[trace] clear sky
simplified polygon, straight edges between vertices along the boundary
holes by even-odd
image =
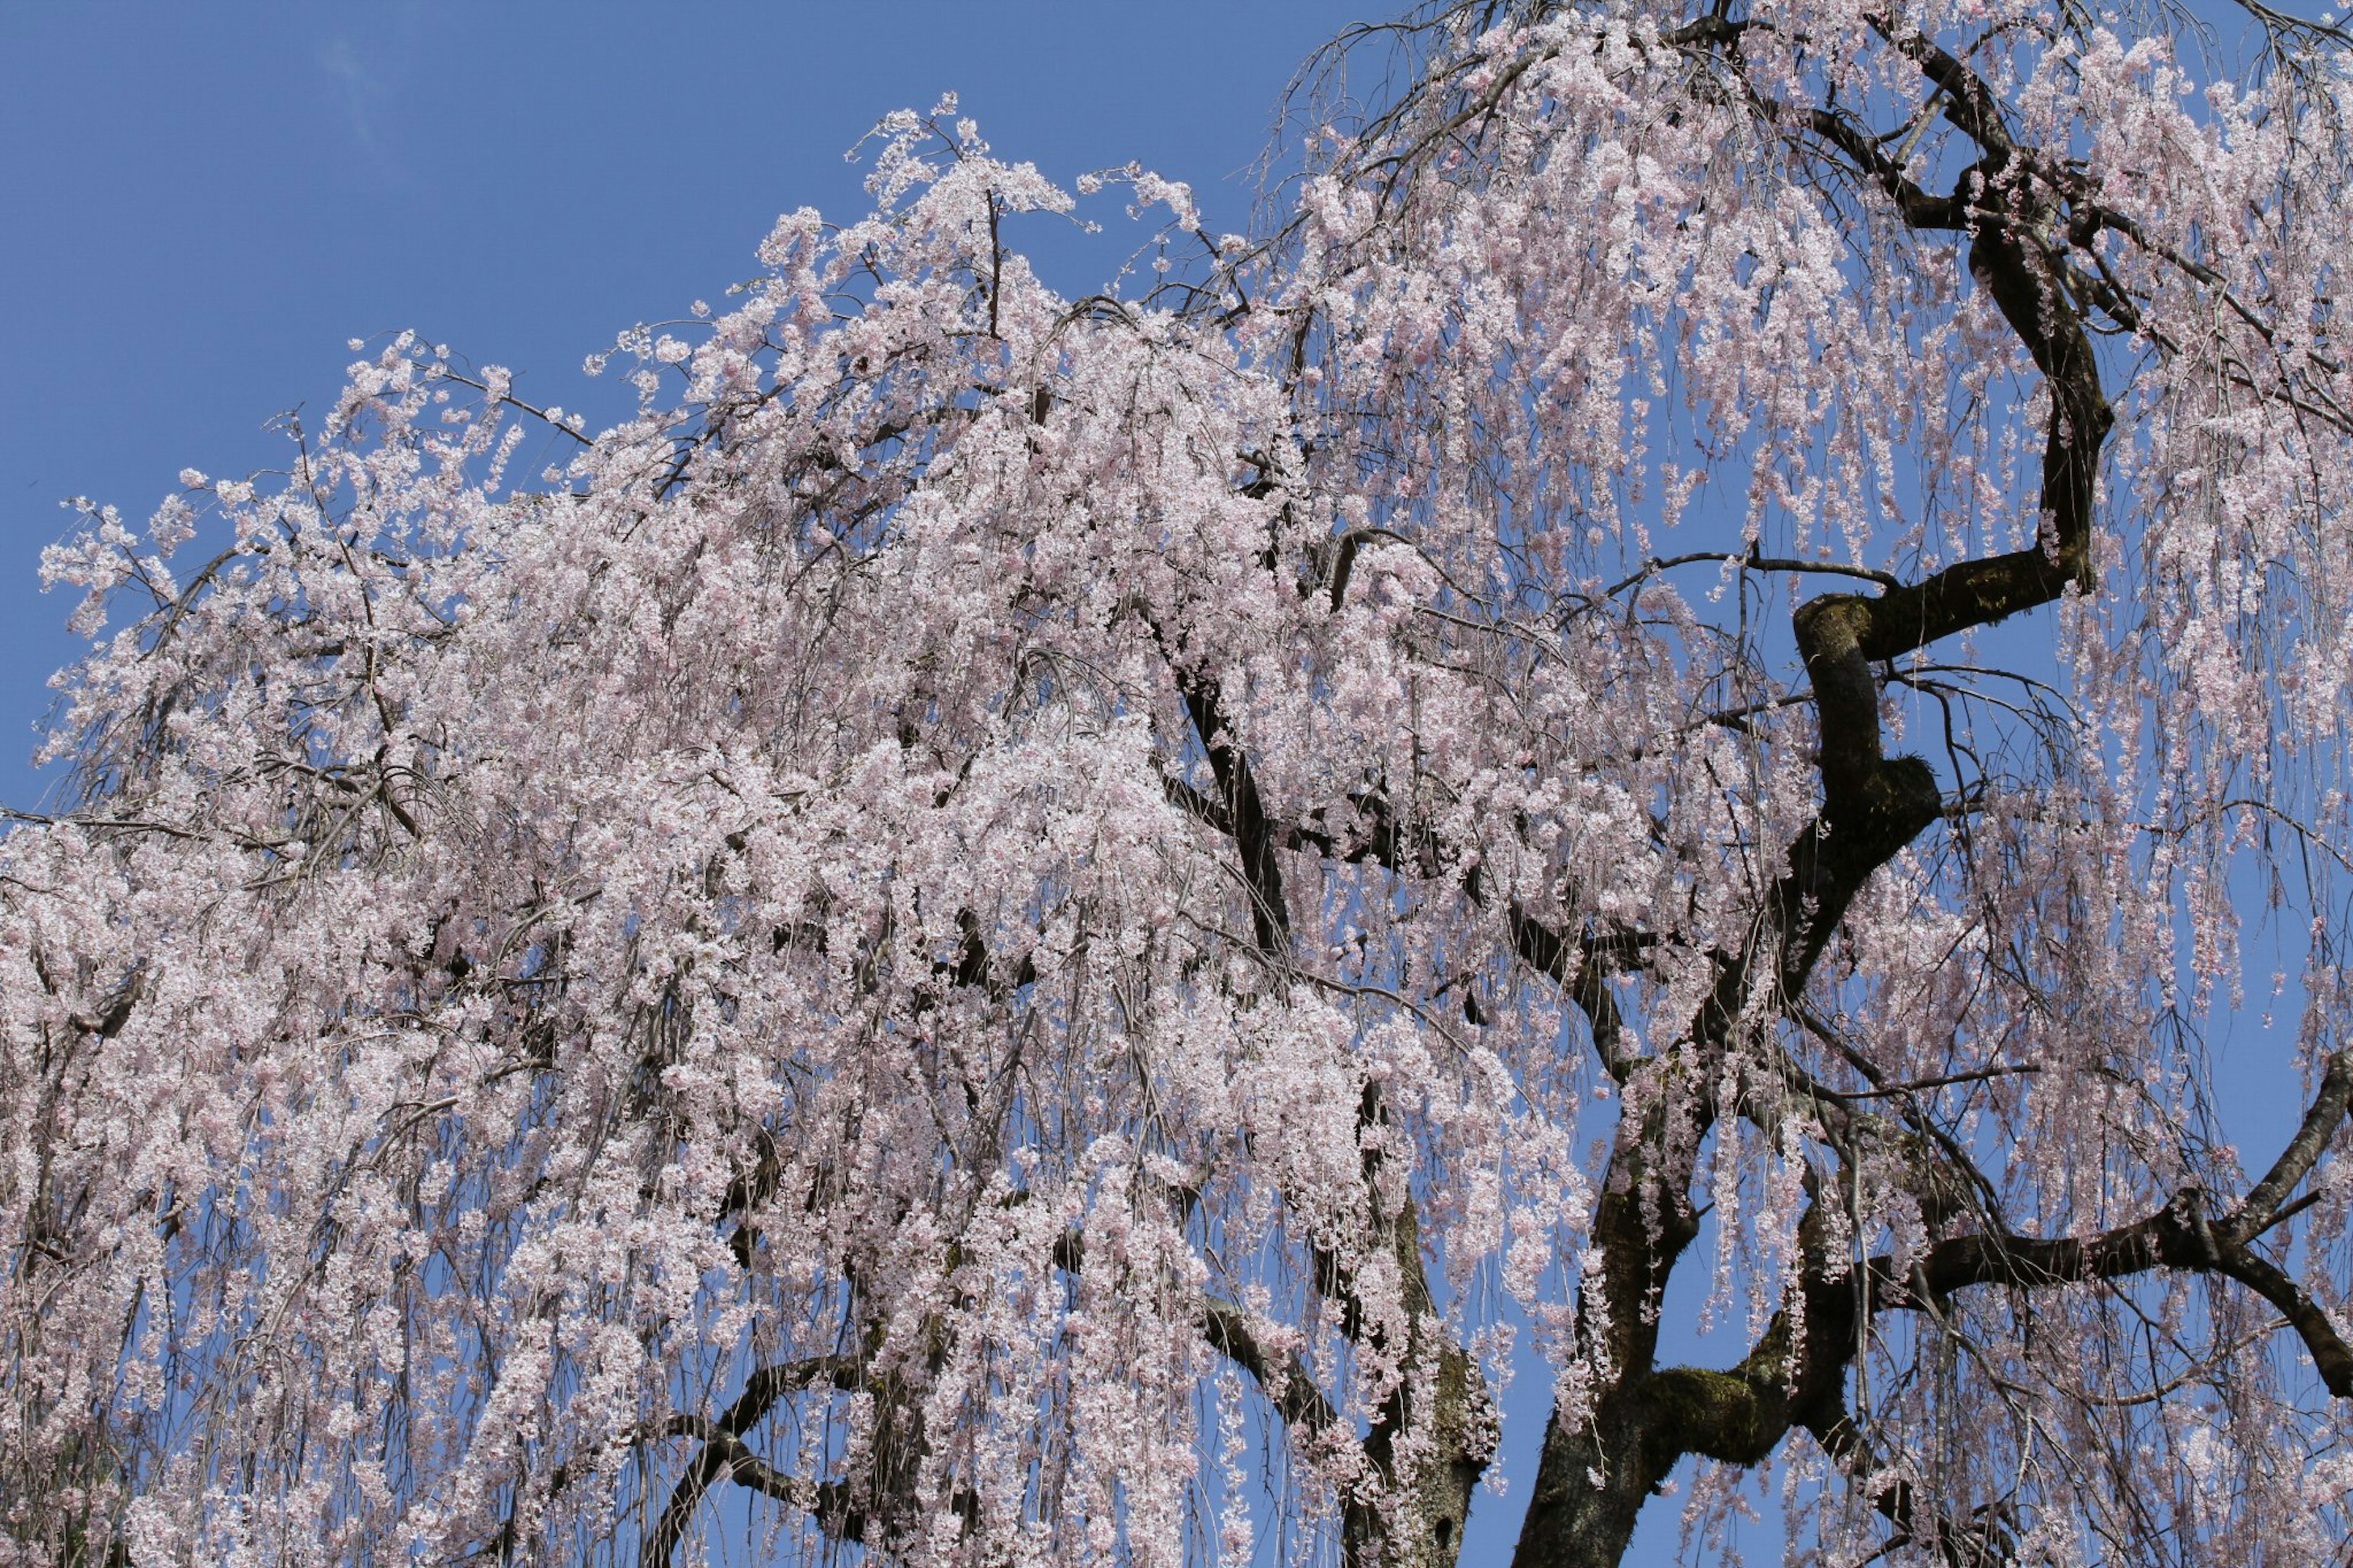
[[[757,270],[752,252],[778,213],[807,203],[842,218],[863,211],[862,173],[841,156],[881,114],[955,91],[1002,156],[1031,159],[1058,182],[1131,159],[1194,185],[1211,228],[1249,227],[1258,160],[1284,87],[1308,51],[1360,15],[1389,16],[1389,0],[769,0],[660,5],[395,0],[359,5],[0,2],[0,804],[37,806],[46,783],[28,765],[48,673],[76,652],[62,626],[72,602],[37,593],[37,555],[70,525],[62,500],[88,494],[142,521],[185,466],[233,476],[281,462],[283,441],[262,428],[280,411],[332,401],[354,338],[412,328],[465,355],[518,370],[520,396],[581,406],[580,361],[633,322],[670,318]],[[1540,1370],[1528,1367],[1507,1401],[1508,1498],[1482,1498],[1464,1563],[1501,1563],[1525,1498],[1546,1400]],[[1043,226],[1028,237],[1050,280],[1073,294],[1103,283],[1127,248],[1115,232],[1090,249]],[[1675,1502],[1652,1508],[1633,1563],[1675,1562]],[[1759,1562],[1778,1558],[1778,1527],[1766,1522],[1745,1543]],[[1121,204],[1106,195],[1092,215],[1116,229]]]

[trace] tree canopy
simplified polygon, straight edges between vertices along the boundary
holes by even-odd
[[[2194,18],[2026,0],[1937,0],[1907,13],[1830,0],[1476,2],[1351,34],[1303,77],[1301,168],[1256,236],[1207,233],[1185,184],[1133,168],[1062,191],[941,107],[882,121],[863,217],[784,216],[724,304],[617,340],[636,412],[602,431],[409,334],[373,345],[277,476],[186,484],[143,528],[97,506],[44,570],[86,594],[53,742],[76,792],[0,839],[0,1562],[757,1561],[1453,1563],[1471,1508],[1522,1510],[1520,1563],[1614,1563],[1647,1506],[1716,1518],[1757,1466],[1779,1476],[1793,1559],[1831,1563],[2341,1563],[2353,1477],[2348,721],[2353,715],[2353,374],[2338,336],[2353,243],[2346,39],[2244,1],[2263,56],[2241,81],[2206,84]],[[2284,1142],[2242,1152],[2213,1132],[2206,1032],[2271,951],[2296,1044],[2265,1067],[2305,1110]],[[1156,226],[1122,289],[1063,298],[1014,246],[1093,196]],[[1748,1346],[1730,1365],[1670,1364],[1661,1310],[1680,1270]],[[1540,1463],[1482,1495],[1514,1370],[1551,1380]],[[1650,1501],[1695,1456],[1686,1503]]]

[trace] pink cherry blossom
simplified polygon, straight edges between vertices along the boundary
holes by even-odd
[[[1189,185],[1133,166],[1081,182],[1149,226],[1122,294],[1059,296],[1013,245],[1082,205],[940,104],[876,129],[866,216],[779,217],[750,287],[597,354],[636,401],[602,431],[409,334],[366,352],[280,476],[232,482],[193,469],[143,531],[96,501],[41,570],[84,597],[49,754],[75,767],[76,805],[0,839],[1,1562],[691,1561],[707,1547],[776,1562],[1452,1564],[1472,1505],[1518,1514],[1523,1563],[1608,1564],[1657,1510],[1718,1541],[1760,1467],[1781,1490],[1790,1562],[2341,1562],[2353,1413],[2347,739],[2353,677],[2353,360],[2338,340],[2353,251],[2345,38],[2269,13],[2266,71],[2211,87],[2186,46],[2043,0],[1943,0],[1901,16],[1834,0],[1612,4],[1455,5],[1335,49],[1298,100],[1324,116],[1285,215],[1254,240],[1204,233]],[[2204,1028],[2272,954],[2296,1043],[2263,1067],[2308,1110],[2285,1143],[2238,1153],[2209,1134]],[[1540,1365],[1553,1408],[1532,1475],[1497,1460],[1504,1384]],[[1661,1322],[1679,1268],[1706,1323],[1746,1347],[1710,1367],[1672,1364]],[[1343,70],[1397,48],[1386,98]]]

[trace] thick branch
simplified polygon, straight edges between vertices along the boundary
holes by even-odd
[[[2353,1352],[2318,1304],[2284,1271],[2234,1238],[2232,1222],[2211,1223],[2204,1215],[2204,1194],[2193,1188],[2179,1193],[2162,1210],[2088,1238],[2039,1238],[1982,1234],[1947,1239],[1932,1247],[1908,1277],[1898,1277],[1892,1261],[1883,1258],[1873,1261],[1874,1307],[1914,1308],[1968,1287],[1992,1283],[2027,1289],[2056,1284],[2123,1279],[2160,1268],[2222,1274],[2255,1291],[2281,1312],[2303,1341],[2324,1384],[2336,1398],[2353,1399]]]
[[[2353,1105],[2353,1049],[2344,1049],[2328,1056],[2316,1093],[2297,1131],[2267,1174],[2252,1189],[2232,1217],[2228,1228],[2240,1240],[2250,1239],[2272,1224],[2290,1193],[2307,1175]]]
[[[1223,797],[1222,805],[1240,856],[1242,877],[1250,900],[1254,938],[1261,952],[1278,961],[1288,958],[1290,942],[1288,913],[1275,844],[1249,758],[1229,728],[1218,684],[1210,679],[1179,674],[1177,682]]]
[[[673,1416],[668,1425],[669,1436],[694,1437],[701,1445],[694,1460],[675,1485],[641,1559],[648,1563],[667,1564],[703,1497],[720,1481],[734,1482],[781,1499],[790,1497],[790,1479],[751,1451],[744,1440],[783,1396],[824,1382],[847,1391],[860,1388],[864,1372],[854,1357],[819,1356],[763,1367],[753,1372],[738,1396],[716,1421],[689,1414]]]
[[[1940,89],[1941,112],[1946,120],[1979,145],[1990,157],[2006,159],[2015,149],[1994,95],[1982,79],[1929,37],[1915,29],[1903,27],[1887,16],[1869,16],[1869,25],[1898,51],[1918,67],[1925,77]]]
[[[1586,1015],[1598,1057],[1614,1079],[1624,1084],[1638,1064],[1622,1045],[1623,1019],[1608,984],[1610,974],[1629,967],[1640,952],[1640,939],[1631,932],[1616,941],[1588,936],[1573,946],[1547,925],[1525,913],[1515,901],[1506,912],[1515,953],[1532,968],[1553,978]]]
[[[2353,1400],[2353,1353],[2322,1307],[2290,1275],[2247,1246],[2311,1169],[2353,1104],[2353,1049],[2331,1056],[2301,1127],[2271,1171],[2227,1216],[2209,1221],[2204,1193],[2187,1188],[2156,1212],[2087,1237],[2039,1238],[1993,1229],[1938,1241],[1905,1270],[1886,1254],[1869,1260],[1860,1289],[1852,1271],[1833,1278],[1809,1243],[1802,1335],[1791,1312],[1778,1312],[1740,1365],[1725,1371],[1622,1363],[1617,1384],[1600,1401],[1588,1432],[1551,1430],[1518,1561],[1529,1564],[1585,1561],[1572,1549],[1578,1539],[1619,1539],[1649,1490],[1688,1452],[1742,1466],[1763,1462],[1796,1425],[1807,1427],[1850,1469],[1872,1470],[1843,1405],[1843,1384],[1873,1316],[1891,1310],[1942,1312],[1947,1297],[1983,1285],[2031,1292],[2058,1285],[2123,1279],[2164,1268],[2222,1275],[2262,1296],[2296,1331],[2331,1395]],[[1872,1502],[1908,1540],[1926,1542],[1957,1566],[2000,1561],[2000,1521],[1991,1515],[1957,1523],[1938,1514],[1901,1482],[1873,1491]],[[1595,1225],[1613,1296],[1625,1290],[1634,1261],[1671,1268],[1681,1232],[1673,1227],[1641,1247],[1613,1237],[1608,1201]],[[1568,1468],[1574,1463],[1601,1476],[1597,1487]]]
[[[1240,1307],[1210,1297],[1205,1310],[1204,1334],[1209,1344],[1253,1378],[1293,1432],[1319,1435],[1336,1421],[1335,1412],[1302,1358],[1293,1352],[1276,1360],[1259,1343]]]
[[[709,1422],[699,1417],[681,1416],[671,1423],[674,1435],[696,1437],[702,1444],[695,1459],[676,1485],[640,1559],[648,1563],[668,1564],[700,1501],[716,1485],[723,1481],[742,1485],[779,1499],[791,1498],[791,1478],[769,1466],[723,1424]]]
[[[1860,172],[1868,176],[1893,200],[1907,226],[1915,229],[1952,229],[1963,226],[1967,217],[1964,204],[1953,195],[1933,196],[1910,179],[1900,165],[1887,156],[1876,141],[1834,110],[1815,107],[1805,113],[1806,127],[1847,155]]]
[[[2337,1399],[2353,1399],[2353,1353],[2320,1304],[2283,1269],[2232,1240],[2218,1247],[2214,1268],[2256,1293],[2280,1311],[2303,1342],[2326,1388]]]
[[[1773,946],[1783,995],[1801,989],[1839,917],[1868,875],[1940,815],[1934,773],[1918,759],[1884,757],[1874,667],[1947,637],[2052,602],[2071,584],[2092,588],[2091,527],[2098,456],[2113,423],[2088,336],[2063,291],[2052,257],[2028,229],[2022,186],[2000,186],[1990,194],[2013,206],[1980,208],[1968,263],[2044,375],[2052,400],[2041,478],[2041,509],[2049,531],[2034,545],[1999,556],[1960,563],[1918,583],[1890,587],[1879,595],[1831,595],[1810,600],[1794,613],[1794,630],[1814,689],[1821,736],[1822,813],[1791,850],[1789,871],[1773,891],[1762,936]],[[1740,1005],[1762,955],[1753,951],[1726,977],[1715,1004],[1720,1014]],[[1934,46],[1918,39],[1920,47],[1949,62]]]

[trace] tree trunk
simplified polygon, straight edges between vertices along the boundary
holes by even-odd
[[[1641,1393],[1618,1389],[1604,1396],[1588,1421],[1573,1428],[1564,1424],[1557,1405],[1548,1421],[1531,1501],[1513,1560],[1513,1568],[1615,1568],[1627,1552],[1642,1506],[1672,1467],[1677,1455],[1672,1444],[1662,1444],[1657,1409]]]

